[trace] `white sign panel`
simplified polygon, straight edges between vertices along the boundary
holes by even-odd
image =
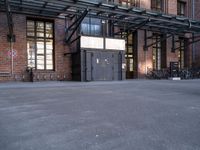
[[[103,38],[95,37],[85,36],[81,36],[81,48],[88,48],[99,49],[103,49],[104,47],[104,42]]]
[[[125,50],[125,40],[123,39],[114,39],[106,38],[106,49],[111,50]]]

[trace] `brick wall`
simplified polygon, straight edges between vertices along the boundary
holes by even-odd
[[[75,50],[72,48],[70,49],[64,42],[64,35],[65,37],[64,28],[64,20],[54,19],[55,31],[55,71],[35,71],[35,80],[58,80],[62,79],[71,80],[71,55],[65,56],[62,54]],[[28,80],[28,75],[26,71],[27,63],[27,59],[26,36],[26,18],[29,16],[13,14],[14,28],[14,33],[16,36],[16,41],[14,44],[14,50],[18,53],[14,59],[14,74],[10,77],[0,77],[0,81],[11,80]],[[1,17],[0,24],[0,72],[11,72],[11,59],[8,55],[9,48],[9,44],[7,41],[8,28],[7,21],[5,13],[0,12],[0,19]],[[144,44],[144,31],[138,31],[138,51],[137,55],[138,59],[138,77],[143,78],[148,68],[152,68],[152,50],[151,46],[146,53],[143,48]],[[167,43],[167,66],[168,68],[171,61],[178,61],[178,52],[172,53],[171,50],[171,39],[169,38],[166,43]],[[177,0],[170,0],[166,1],[166,6],[168,6],[165,11],[171,14],[177,15]],[[151,7],[151,0],[141,0],[139,5],[143,8],[150,9]],[[196,12],[196,19],[200,19],[200,2],[195,0]],[[200,52],[199,50],[200,44],[196,44],[196,50],[195,52],[196,56],[196,60],[200,60]],[[185,0],[188,4],[187,12],[188,16],[191,16],[191,9],[190,11],[191,4],[191,0]],[[191,55],[192,57],[191,49],[190,45],[188,54],[189,56],[189,61],[191,64]],[[153,40],[148,40],[148,43],[151,44]],[[151,36],[152,32],[148,32],[148,36]],[[200,65],[200,61],[195,62]]]
[[[194,50],[195,60],[194,65],[198,67],[200,67],[200,42],[196,43],[195,44],[195,52]],[[195,20],[196,18],[199,22],[200,20],[200,1],[199,0],[195,0]]]
[[[145,75],[147,71],[147,68],[152,68],[153,65],[152,60],[153,60],[152,53],[152,47],[149,47],[145,52],[144,47],[145,42],[144,37],[144,32],[143,30],[139,30],[138,33],[138,39],[137,43],[138,47],[138,78],[145,78]],[[147,36],[149,37],[153,35],[152,34],[151,32],[147,32]],[[151,44],[152,42],[152,40],[147,40],[147,45]]]
[[[53,71],[35,71],[35,80],[70,80],[71,78],[71,58],[66,56],[64,56],[64,52],[69,52],[69,49],[64,42],[64,35],[65,37],[64,28],[64,20],[56,19],[54,20],[55,32],[55,50],[54,48],[55,54],[55,70]],[[28,80],[28,76],[29,76],[26,70],[27,66],[27,57],[26,36],[26,19],[28,16],[23,15],[13,14],[14,29],[14,33],[16,37],[16,41],[13,46],[14,51],[16,52],[16,56],[14,58],[13,74],[12,76],[2,77],[4,75],[0,75],[0,81],[11,80],[17,80],[21,81],[24,80]],[[10,49],[10,44],[7,40],[8,28],[7,21],[5,13],[1,12],[0,15],[1,20],[0,23],[0,73],[2,72],[6,72],[10,73],[11,71],[11,58],[8,54]],[[49,18],[44,18],[47,19]]]
[[[146,1],[148,0],[141,0],[140,3],[140,7],[142,8],[151,9],[151,0]]]
[[[171,14],[177,15],[177,0],[168,0],[168,13]]]
[[[144,31],[139,31],[138,36],[138,58],[138,77],[140,78],[144,78],[147,70],[147,68],[152,68],[153,64],[152,63],[153,56],[152,55],[152,47],[150,47],[149,46],[148,51],[144,51],[144,47],[143,49],[144,43]],[[166,66],[168,67],[170,66],[170,62],[174,61],[178,61],[178,50],[177,50],[174,52],[171,51],[172,47],[172,38],[168,38],[166,41],[166,64],[167,62]],[[177,15],[177,0],[168,0],[165,5],[167,5],[167,7],[165,11],[169,13],[170,14]],[[187,50],[187,54],[188,56],[186,61],[188,66],[191,66],[192,62],[192,48],[190,45]],[[144,8],[150,9],[151,7],[151,5],[150,0],[149,1],[143,0],[141,0],[141,7]],[[191,11],[189,7],[191,7],[191,3],[190,0],[185,0],[187,3],[186,9],[187,13],[186,12],[187,16],[191,16]],[[153,41],[150,39],[148,39],[148,44],[151,44]],[[152,32],[148,32],[147,37],[151,36]],[[175,46],[178,47],[178,45]]]

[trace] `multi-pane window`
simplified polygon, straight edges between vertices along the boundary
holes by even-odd
[[[128,6],[128,7],[132,6],[139,7],[140,1],[141,0],[121,0],[119,1],[121,5],[122,4],[124,6]]]
[[[163,11],[163,0],[151,0],[151,9],[157,11]]]
[[[180,1],[178,0],[177,5],[177,15],[181,16],[185,16],[186,10],[185,11],[186,3],[182,1]]]
[[[180,48],[178,52],[179,67],[181,69],[183,69],[185,65],[185,58],[184,60],[185,56],[185,46],[184,42],[185,44],[184,38],[180,38],[179,40],[179,44]]]
[[[132,72],[134,68],[133,65],[134,67],[133,60],[133,34],[129,34],[127,39],[126,48],[127,46],[126,55],[127,67],[127,71]]]
[[[121,38],[125,38],[126,40],[126,51],[125,55],[126,63],[126,78],[129,79],[133,79],[135,77],[136,65],[136,56],[135,54],[136,50],[135,52],[136,46],[136,39],[137,41],[135,33],[122,32],[121,34]]]
[[[54,42],[53,36],[54,38],[53,31],[53,23],[51,22],[45,21],[27,20],[27,45],[28,63],[28,67],[31,67],[40,70],[53,70],[54,66],[53,65],[53,40]]]
[[[161,36],[157,34],[155,36],[154,34],[153,43],[155,42],[157,44],[153,45],[153,69],[156,70],[160,70],[161,68],[161,48],[162,50],[161,46],[162,48],[161,43]]]
[[[101,36],[102,34],[102,29],[103,31],[102,26],[102,20],[99,19],[86,17],[83,21],[81,25],[81,33],[87,35],[97,36]]]

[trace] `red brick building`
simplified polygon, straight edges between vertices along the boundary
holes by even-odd
[[[200,2],[189,0],[123,0],[115,1],[109,0],[101,2],[99,1],[90,2],[81,0],[82,1],[63,0],[59,2],[55,0],[49,2],[45,0],[38,1],[34,0],[31,2],[12,0],[0,0],[0,81],[26,81],[30,80],[30,71],[27,70],[33,67],[34,81],[49,80],[78,80],[85,81],[88,74],[91,74],[95,67],[91,66],[91,71],[87,71],[89,60],[85,57],[92,57],[95,55],[96,68],[99,68],[104,72],[104,77],[92,78],[90,76],[88,80],[116,80],[128,78],[145,78],[148,69],[160,70],[169,67],[171,62],[179,62],[179,68],[191,68],[193,65],[200,66],[200,51],[198,42],[193,45],[191,43],[193,34],[195,38],[200,30],[200,22],[194,20],[200,19]],[[80,40],[79,35],[103,37],[105,43],[106,37],[113,38],[124,38],[126,41],[125,50],[115,51],[109,51],[109,58],[104,57],[102,62],[99,55],[103,58],[103,53],[96,54],[96,51],[85,53],[80,50]],[[113,77],[106,77],[110,72],[107,70],[114,70],[113,72],[118,72],[117,76],[113,73]],[[114,66],[114,62],[119,59],[118,54],[121,59],[118,66]],[[84,9],[90,10],[84,16]],[[69,35],[72,40],[67,42]],[[104,43],[103,51],[107,50]],[[100,73],[96,70],[96,76]],[[188,27],[183,26],[188,23]],[[105,66],[108,67],[106,72]],[[109,65],[113,62],[113,66]]]
[[[200,42],[199,42],[197,43],[196,43],[193,45],[195,50],[194,53],[194,57],[193,55],[194,61],[194,65],[198,67],[200,66],[200,48],[199,50],[200,46]],[[195,13],[193,15],[194,19],[199,20],[200,20],[200,1],[194,1],[194,6],[193,4],[194,9],[193,13]]]

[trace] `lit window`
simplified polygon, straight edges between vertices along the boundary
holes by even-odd
[[[53,70],[53,24],[52,22],[40,21],[31,20],[27,20],[27,45],[28,63],[28,67],[31,67],[40,70]]]
[[[160,70],[161,68],[161,48],[162,50],[161,43],[161,36],[157,34],[155,34],[153,39],[153,43],[157,43],[154,45],[153,46],[153,69],[156,70]]]

